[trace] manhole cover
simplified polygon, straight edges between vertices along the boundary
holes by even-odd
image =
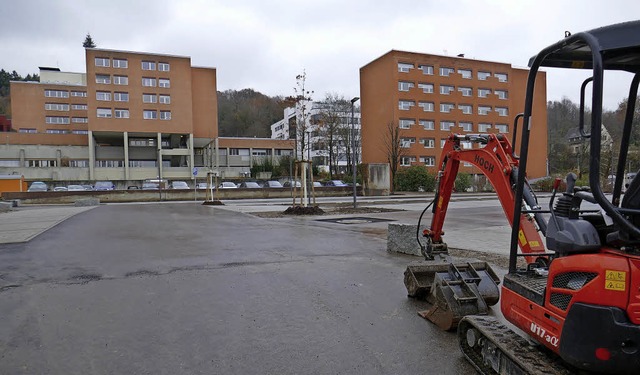
[[[391,219],[370,218],[368,217],[341,217],[343,218],[322,219],[318,219],[317,221],[337,223],[338,224],[358,224],[371,223],[380,222],[395,221]]]

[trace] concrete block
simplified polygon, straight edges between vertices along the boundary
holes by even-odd
[[[387,252],[395,252],[419,256],[422,256],[419,245],[416,240],[416,225],[392,223],[388,225]]]
[[[92,197],[91,198],[87,198],[79,199],[74,202],[74,206],[78,207],[95,206],[100,205],[100,199]]]
[[[8,212],[13,210],[13,203],[11,202],[0,202],[0,212]]]

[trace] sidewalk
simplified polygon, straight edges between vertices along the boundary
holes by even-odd
[[[69,206],[58,206],[53,205],[49,206],[20,207],[8,212],[4,212],[0,213],[0,244],[18,243],[27,242],[38,235],[67,219],[79,213],[95,208],[96,206],[81,207]]]

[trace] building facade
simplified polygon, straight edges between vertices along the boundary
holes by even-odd
[[[388,163],[385,141],[390,126],[399,128],[401,146],[405,154],[400,161],[400,166],[423,165],[435,171],[441,163],[440,154],[446,138],[450,133],[504,133],[511,137],[515,115],[523,112],[528,69],[513,68],[510,64],[392,50],[361,68],[360,73],[360,86],[362,101],[362,159],[364,163]],[[527,175],[532,178],[546,176],[547,140],[546,93],[546,76],[544,72],[539,72],[535,95]],[[478,170],[469,164],[463,164],[460,172],[478,174]],[[475,144],[463,142],[462,148],[479,147]]]
[[[272,156],[292,151],[291,142],[262,139],[235,147],[238,142],[232,139],[218,139],[216,68],[192,67],[190,57],[100,49],[86,48],[86,73],[68,73],[55,68],[40,68],[40,82],[11,82],[12,125],[14,132],[6,133],[5,145],[0,146],[0,173],[21,173],[29,180],[77,181],[111,180],[125,184],[151,178],[178,179],[194,179],[194,168],[220,169],[220,174],[229,177],[237,177],[254,162],[252,158],[233,159],[231,155],[259,150],[269,150]],[[220,152],[227,152],[229,156],[216,155],[216,143]]]
[[[313,164],[322,170],[328,171],[330,162],[334,166],[334,170],[338,173],[344,173],[350,169],[351,161],[352,137],[352,121],[355,144],[355,156],[357,164],[361,162],[360,109],[356,105],[352,114],[350,102],[329,103],[318,101],[305,103],[305,112],[304,116],[299,106],[284,108],[283,119],[271,125],[271,139],[294,139],[296,149],[295,156],[301,159],[312,160]],[[298,122],[304,122],[304,126],[298,126]],[[306,134],[300,134],[301,129]]]

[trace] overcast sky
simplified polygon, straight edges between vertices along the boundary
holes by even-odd
[[[1,69],[18,71],[22,76],[38,72],[38,66],[58,67],[64,71],[85,72],[83,41],[88,32],[100,48],[191,56],[193,66],[217,67],[218,90],[252,88],[268,95],[292,95],[296,75],[306,69],[308,89],[314,90],[313,99],[320,99],[329,91],[349,98],[359,95],[359,68],[392,49],[454,56],[462,52],[469,58],[509,63],[517,67],[526,67],[529,58],[545,47],[563,38],[566,29],[573,33],[640,17],[640,0],[599,1],[589,0],[576,1],[548,0],[441,1],[319,0],[314,1],[274,0],[178,0],[128,1],[116,0],[22,0],[3,2],[0,23]],[[558,100],[565,96],[578,103],[579,85],[584,75],[566,75],[548,71],[548,100]],[[604,100],[606,107],[613,109],[626,94],[627,75],[618,75],[615,84],[607,87]]]

